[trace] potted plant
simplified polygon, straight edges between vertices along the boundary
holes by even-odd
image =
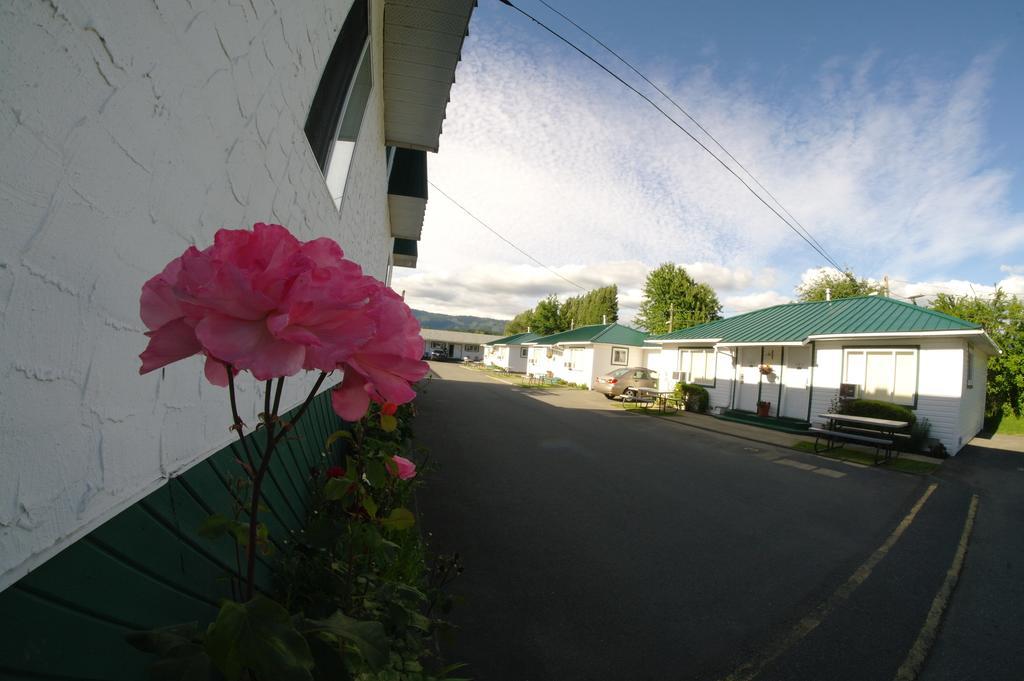
[[[766,363],[758,365],[759,372],[763,375],[768,376],[773,373],[773,369],[771,365]]]
[[[767,417],[770,415],[771,403],[767,401],[757,401],[757,416],[762,417]]]

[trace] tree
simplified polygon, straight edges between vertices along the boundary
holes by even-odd
[[[981,325],[1003,352],[988,360],[986,407],[988,416],[1000,416],[1005,409],[1011,411],[1018,417],[1024,413],[1024,302],[1014,295],[1008,295],[1001,288],[990,298],[959,296],[940,293],[932,304],[932,309]]]
[[[593,290],[585,294],[568,298],[561,304],[559,312],[561,331],[581,326],[606,323],[615,323],[618,319],[617,285],[612,285]]]
[[[706,284],[697,282],[682,268],[670,263],[666,263],[649,273],[643,289],[643,298],[634,322],[642,328],[652,333],[667,333],[669,329],[676,330],[721,318],[721,305],[713,289]]]
[[[835,299],[867,295],[874,293],[882,294],[886,293],[884,286],[863,278],[858,279],[850,270],[842,272],[835,270],[823,268],[813,280],[795,287],[799,302],[813,302],[826,300],[826,289],[830,289],[831,299]]]
[[[541,335],[548,335],[562,331],[559,313],[559,303],[557,298],[553,293],[546,298],[538,302],[538,303],[532,314],[532,331]]]
[[[524,333],[531,329],[533,313],[533,309],[528,309],[517,314],[513,319],[506,323],[504,331],[506,336],[515,334]]]

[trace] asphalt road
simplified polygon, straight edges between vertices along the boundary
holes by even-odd
[[[449,660],[469,663],[466,675],[481,681],[700,679],[892,679],[918,643],[929,611],[956,554],[974,489],[954,475],[937,481],[853,466],[626,412],[592,392],[524,390],[456,365],[432,363],[439,376],[419,399],[418,437],[437,466],[419,500],[420,519],[436,552],[460,552],[466,571],[451,587],[462,600],[450,617],[461,629],[445,649]]]

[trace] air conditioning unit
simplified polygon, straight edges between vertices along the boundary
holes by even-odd
[[[860,392],[860,386],[857,384],[845,383],[841,383],[839,389],[839,397],[843,399],[855,399],[859,398]]]

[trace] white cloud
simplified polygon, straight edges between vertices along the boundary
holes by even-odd
[[[739,296],[728,296],[723,300],[723,304],[727,312],[732,314],[739,314],[776,305],[787,303],[793,301],[793,297],[780,294],[774,291],[765,291]]]
[[[683,263],[693,276],[718,290],[729,313],[784,300],[803,274],[822,260],[695,144],[613,81],[556,48],[538,46],[531,33],[480,23],[468,38],[437,156],[430,155],[430,179],[490,226],[563,275],[589,288],[616,282],[624,312],[635,310],[645,274],[662,262]],[[665,86],[778,196],[842,264],[864,277],[899,272],[906,281],[966,281],[962,268],[997,258],[1024,261],[1024,216],[1009,209],[1010,172],[989,165],[986,149],[986,93],[991,85],[992,57],[982,55],[949,81],[930,80],[875,53],[859,60],[833,60],[822,67],[817,87],[781,106],[763,99],[752,86],[721,81],[712,68],[659,66],[664,73],[685,73]],[[510,316],[548,293],[575,294],[575,288],[533,264],[432,190],[416,271],[395,270],[394,288],[408,290],[411,304],[435,310]],[[1018,286],[1019,267],[1006,265],[1007,285]]]

